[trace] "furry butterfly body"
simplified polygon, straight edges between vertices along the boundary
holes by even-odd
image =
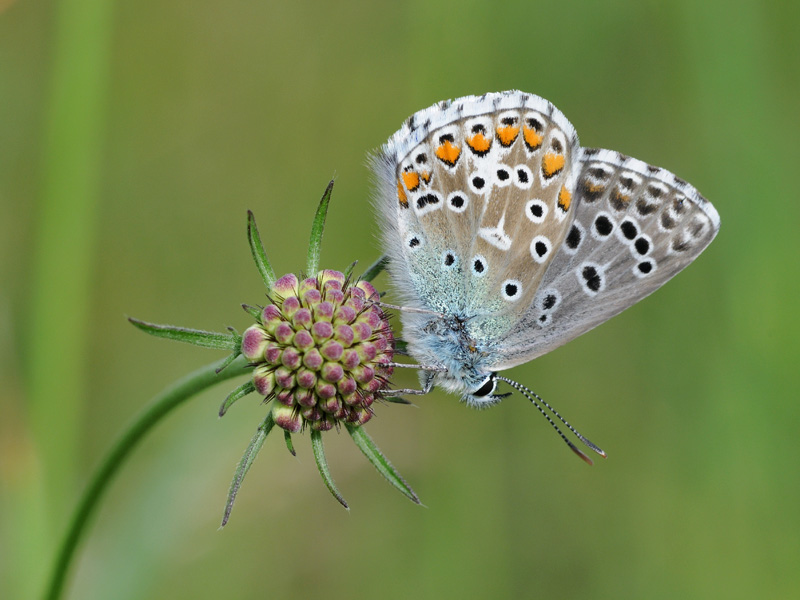
[[[406,310],[400,313],[409,354],[430,371],[422,371],[423,386],[439,385],[459,395],[472,406],[485,406],[502,398],[494,393],[498,372],[533,359],[595,327],[651,293],[693,261],[717,234],[720,221],[716,210],[696,189],[667,171],[612,151],[581,147],[575,129],[559,110],[543,98],[515,90],[442,102],[412,115],[373,160],[378,182],[377,209],[391,276]]]

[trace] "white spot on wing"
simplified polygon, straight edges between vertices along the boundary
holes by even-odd
[[[505,233],[504,228],[505,214],[503,214],[497,226],[480,228],[478,234],[482,238],[488,243],[503,251],[507,251],[511,247],[512,239]]]

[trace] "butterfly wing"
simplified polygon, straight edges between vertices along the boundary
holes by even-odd
[[[491,330],[501,333],[519,319],[508,314],[512,306],[518,312],[532,303],[539,283],[569,229],[572,218],[572,198],[577,177],[575,156],[580,147],[574,128],[551,103],[535,95],[512,91],[444,102],[413,115],[391,139],[374,162],[379,181],[379,216],[391,272],[405,305],[468,317],[492,315]],[[413,317],[404,316],[404,325]]]
[[[564,240],[542,279],[534,301],[499,345],[494,369],[501,370],[523,363],[552,350],[607,320],[653,292],[693,261],[715,237],[720,225],[719,215],[712,205],[691,186],[667,171],[611,151],[581,148],[577,158],[579,169],[574,197],[575,215]]]

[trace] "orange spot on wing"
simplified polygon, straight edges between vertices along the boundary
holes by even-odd
[[[523,136],[527,146],[532,150],[536,149],[540,146],[542,142],[543,136],[536,132],[536,130],[532,128],[524,127],[523,130]]]
[[[563,169],[565,162],[565,158],[563,154],[556,154],[548,152],[543,158],[542,163],[542,168],[545,176],[549,178],[561,171]]]
[[[460,148],[452,144],[450,140],[446,140],[436,149],[435,153],[438,158],[450,166],[454,166],[459,158],[461,152]]]
[[[408,208],[408,203],[407,196],[403,187],[402,183],[398,179],[397,188],[397,192],[398,198],[400,205],[404,208]]]
[[[570,191],[565,187],[563,185],[559,193],[558,203],[558,207],[565,212],[569,209],[571,202],[572,195]]]
[[[467,143],[473,151],[479,154],[487,153],[491,146],[491,139],[486,138],[482,133],[478,133],[471,137],[467,139]]]
[[[419,187],[420,183],[420,179],[419,174],[413,171],[403,172],[402,175],[403,181],[406,187],[410,191],[414,191]]]
[[[512,126],[503,126],[496,128],[496,132],[501,144],[505,147],[510,146],[516,139],[519,133],[520,128]]]
[[[424,171],[420,173],[420,175],[423,181],[427,184],[430,182],[432,175],[433,174],[429,171]]]

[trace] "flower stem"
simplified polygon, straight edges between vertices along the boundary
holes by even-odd
[[[249,368],[245,359],[241,356],[221,372],[216,374],[216,370],[225,360],[219,361],[203,367],[181,379],[155,397],[148,407],[139,415],[113,446],[89,482],[70,521],[68,529],[59,549],[44,598],[51,600],[56,600],[61,597],[67,573],[78,545],[92,515],[99,504],[101,498],[114,476],[136,445],[158,422],[175,408],[194,395],[219,382],[247,373]]]

